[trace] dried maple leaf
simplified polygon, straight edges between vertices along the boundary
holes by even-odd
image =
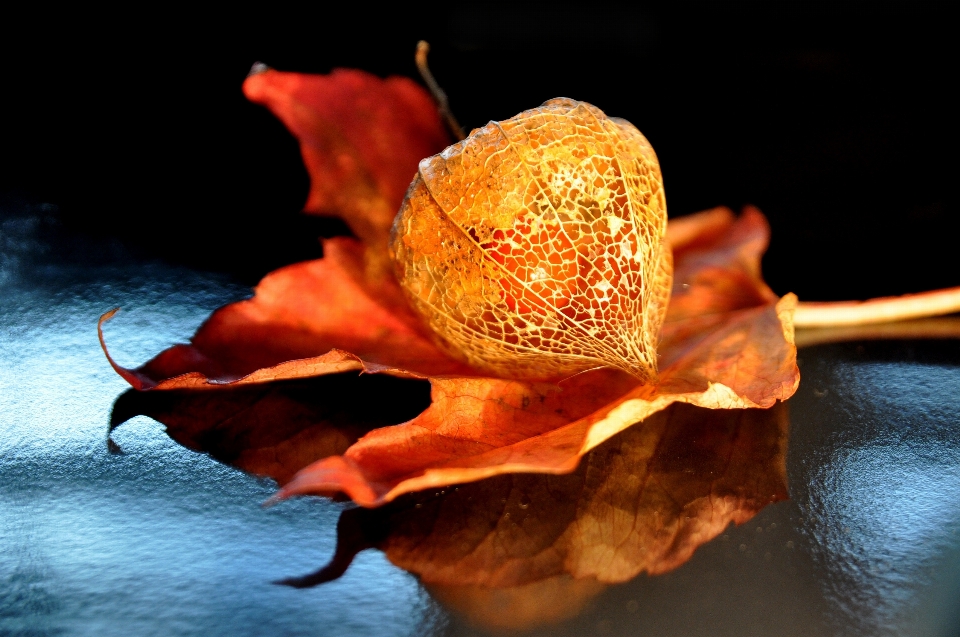
[[[268,107],[298,139],[311,184],[304,211],[309,213],[340,216],[378,259],[385,258],[390,229],[399,206],[421,159],[438,152],[451,142],[429,94],[407,77],[391,77],[384,80],[359,70],[337,69],[327,76],[282,72],[261,67],[244,82],[243,89],[248,99]]]
[[[377,184],[379,200],[362,195],[379,182],[373,177],[376,161],[361,162],[370,139],[345,133],[356,123],[341,126],[335,119],[359,105],[379,100],[386,82],[363,76],[364,88],[347,72],[319,80],[298,79],[271,71],[247,79],[248,86],[271,88],[269,103],[280,112],[299,114],[290,125],[301,137],[314,185],[331,178],[358,199],[335,205],[363,242],[344,238],[327,242],[325,259],[287,267],[265,278],[253,299],[221,308],[198,332],[191,344],[174,347],[132,371],[110,363],[137,389],[211,388],[327,374],[351,369],[431,378],[434,402],[424,413],[406,424],[373,431],[340,455],[306,467],[279,495],[344,492],[362,505],[379,505],[409,491],[512,472],[570,472],[581,456],[614,434],[677,401],[715,408],[767,407],[792,395],[798,383],[791,315],[796,300],[791,294],[778,301],[759,276],[759,261],[769,235],[760,213],[749,209],[738,220],[725,208],[682,220],[668,227],[666,240],[675,246],[674,298],[664,317],[657,378],[651,383],[609,368],[588,372],[555,384],[482,376],[482,371],[453,360],[434,345],[434,337],[404,302],[400,287],[384,268],[386,201],[398,192]],[[331,95],[340,95],[347,107],[313,107]],[[348,158],[332,171],[326,153]],[[657,315],[667,291],[652,295]],[[332,119],[301,116],[305,112],[333,113]],[[399,127],[405,136],[417,136],[417,127]],[[350,91],[331,91],[330,85],[349,84]],[[663,261],[654,259],[651,273],[663,268]],[[515,306],[536,301],[514,296]],[[646,284],[664,278],[644,273]],[[641,304],[639,311],[645,316],[650,306]],[[441,123],[432,115],[436,135]],[[314,101],[310,90],[324,94]]]

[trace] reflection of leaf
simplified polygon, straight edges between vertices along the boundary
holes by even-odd
[[[688,559],[695,548],[733,522],[744,522],[766,504],[786,498],[785,456],[786,410],[711,410],[679,405],[653,417],[592,451],[574,472],[566,476],[528,475],[503,476],[452,490],[440,498],[432,494],[413,496],[388,515],[393,532],[383,547],[393,561],[431,582],[512,586],[563,573],[610,582],[623,582],[640,572],[659,573],[673,569]]]
[[[785,405],[768,410],[711,410],[676,404],[603,443],[587,455],[573,473],[566,475],[503,475],[455,488],[406,495],[379,509],[354,509],[343,512],[338,528],[338,550],[330,565],[314,575],[286,582],[295,585],[313,585],[340,576],[356,552],[373,546],[382,549],[393,563],[419,576],[440,598],[464,610],[478,621],[518,623],[559,619],[574,606],[548,604],[533,614],[531,601],[546,591],[582,603],[602,589],[601,583],[623,582],[644,571],[653,575],[676,568],[690,558],[696,548],[719,534],[731,522],[742,524],[768,504],[787,498],[785,461],[788,423]],[[510,617],[488,612],[490,603],[511,605],[519,614]]]
[[[300,468],[321,458],[342,453],[362,435],[372,429],[400,422],[421,411],[429,401],[427,383],[374,376],[331,375],[316,378],[240,387],[214,392],[173,391],[169,392],[126,392],[117,399],[111,417],[111,430],[137,415],[146,415],[164,424],[170,437],[188,448],[208,453],[218,460],[259,476],[268,476],[283,484]],[[368,400],[371,395],[378,396],[379,400]]]
[[[675,404],[601,444],[586,455],[575,471],[566,475],[502,475],[457,487],[407,494],[377,509],[354,508],[343,512],[338,525],[338,546],[332,562],[315,574],[286,582],[303,587],[339,578],[359,551],[373,547],[383,550],[391,561],[418,576],[440,599],[484,623],[526,624],[557,620],[574,612],[608,584],[625,581],[644,571],[654,575],[677,567],[731,522],[743,523],[767,504],[786,498],[785,458],[788,422],[785,404],[766,410],[713,410]],[[426,398],[423,383],[386,377],[338,375],[216,392],[129,392],[116,401],[113,418],[114,427],[140,413],[161,420],[176,441],[244,470],[284,481],[307,461],[340,450],[364,430],[393,422],[419,410]],[[490,612],[492,604],[513,608],[509,616]],[[544,595],[567,601],[563,604],[537,604]],[[361,400],[372,393],[385,398],[381,403]]]

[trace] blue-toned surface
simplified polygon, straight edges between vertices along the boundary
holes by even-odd
[[[313,589],[295,590],[271,584],[272,579],[313,571],[334,553],[336,521],[343,506],[319,499],[294,500],[266,510],[260,506],[275,486],[179,446],[157,422],[140,416],[113,433],[124,454],[108,454],[106,436],[112,402],[128,387],[107,365],[96,339],[96,319],[116,305],[124,309],[106,328],[108,342],[122,364],[137,364],[174,342],[185,340],[214,308],[250,293],[227,277],[139,259],[118,244],[66,234],[44,208],[21,206],[0,212],[0,590],[0,635],[454,635],[483,633],[434,601],[414,576],[394,567],[378,551],[363,551],[341,579]],[[767,507],[756,518],[701,547],[688,563],[667,575],[639,578],[604,591],[574,621],[535,630],[535,634],[738,635],[926,634],[956,604],[960,503],[960,345],[951,341],[836,344],[802,351],[802,387],[791,403],[791,437],[788,458],[791,500]]]

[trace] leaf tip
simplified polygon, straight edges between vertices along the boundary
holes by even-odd
[[[247,77],[252,77],[271,70],[271,67],[265,63],[260,61],[255,61],[248,72]]]
[[[796,348],[795,337],[795,316],[799,301],[797,295],[791,292],[783,296],[776,304],[776,311],[782,326],[784,338],[790,346]]]
[[[99,318],[97,326],[98,336],[101,348],[111,367],[135,389],[138,390],[150,389],[156,384],[149,379],[144,377],[135,370],[129,370],[117,364],[110,354],[106,345],[103,333],[103,325],[113,317],[121,308],[117,307],[105,313]]]
[[[103,325],[111,319],[121,309],[117,307],[110,310],[101,315],[97,324],[98,338],[102,349],[111,366],[120,373],[119,370],[121,369],[115,362],[110,355],[106,345],[103,333]]]

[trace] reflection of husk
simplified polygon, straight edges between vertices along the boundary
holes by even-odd
[[[494,630],[522,630],[560,622],[577,616],[587,604],[608,586],[592,578],[575,579],[565,574],[519,586],[506,588],[491,588],[475,585],[426,584],[425,588],[446,607],[454,610],[472,623]]]

